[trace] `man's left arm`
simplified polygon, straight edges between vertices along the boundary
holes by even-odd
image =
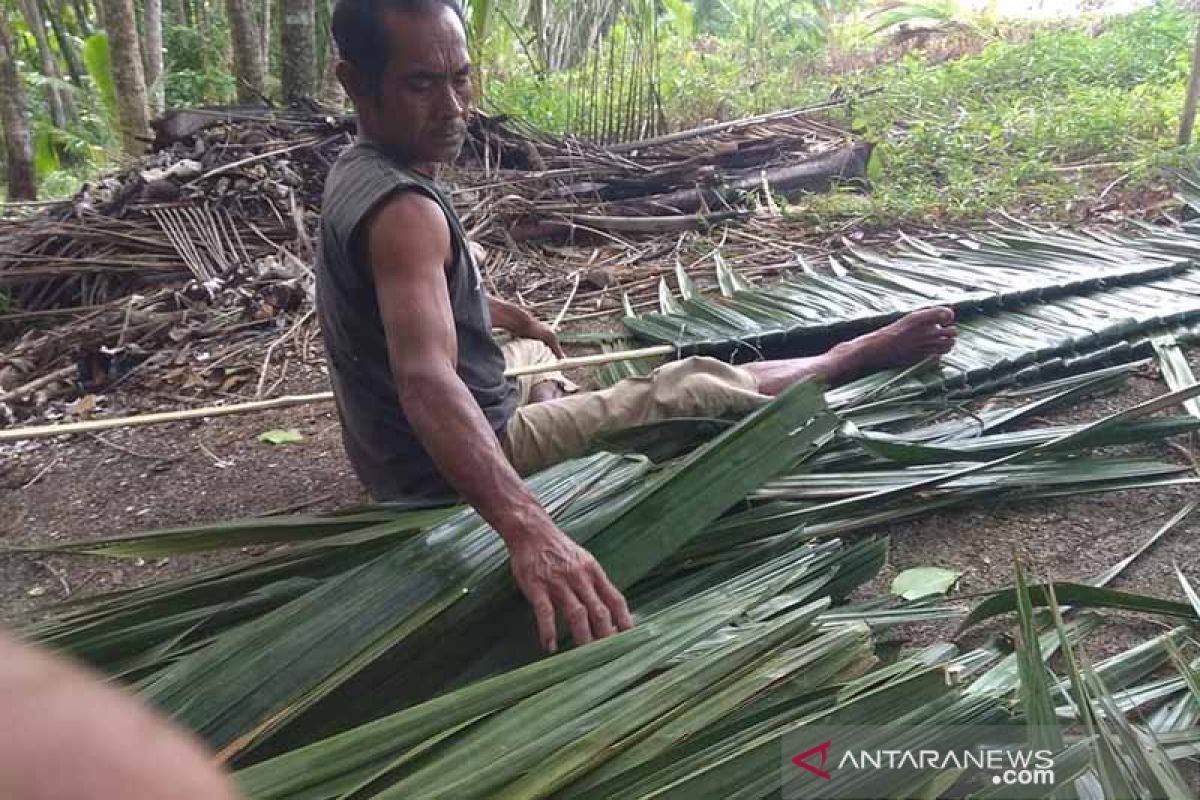
[[[539,320],[527,310],[512,303],[489,296],[488,302],[493,325],[506,331],[516,337],[541,341],[546,344],[559,359],[566,357],[554,329]]]

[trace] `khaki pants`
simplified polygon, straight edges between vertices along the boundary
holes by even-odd
[[[521,405],[508,424],[505,451],[518,473],[527,474],[585,453],[595,435],[673,418],[692,417],[719,417],[750,412],[772,399],[758,392],[757,381],[749,372],[712,358],[694,356],[658,367],[649,376],[628,378],[611,387],[593,392],[581,392],[554,400],[528,405],[531,388],[546,380],[561,382],[569,392],[576,387],[557,372],[517,377]],[[545,344],[535,341],[517,340],[502,346],[509,367],[551,363],[557,359]]]

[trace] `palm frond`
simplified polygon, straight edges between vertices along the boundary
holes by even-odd
[[[911,311],[936,305],[954,307],[959,317],[960,341],[939,367],[913,384],[921,391],[968,388],[981,394],[1007,384],[1043,379],[1048,375],[1153,355],[1153,339],[1166,333],[1188,342],[1198,336],[1192,328],[1200,321],[1200,276],[1192,268],[1200,252],[1200,238],[1192,231],[1159,229],[1141,239],[1102,234],[1000,230],[935,246],[906,239],[893,253],[882,254],[847,243],[835,275],[810,274],[794,277],[770,288],[734,287],[727,271],[717,270],[724,298],[711,299],[688,292],[678,301],[663,284],[661,313],[626,317],[625,324],[639,338],[676,345],[681,352],[728,356],[767,351],[805,353],[884,325]],[[876,376],[857,388],[862,392],[888,377]]]
[[[856,595],[886,561],[886,541],[857,535],[870,528],[989,498],[1023,498],[1196,482],[1186,467],[1103,449],[1196,432],[1200,421],[1190,414],[1164,414],[1200,395],[1200,386],[1177,380],[1169,393],[1090,423],[1041,426],[1041,416],[1116,389],[1133,371],[1129,353],[1152,354],[1164,309],[1171,326],[1183,320],[1163,297],[1187,304],[1190,230],[1146,234],[1166,256],[1134,240],[1002,231],[958,245],[909,243],[903,257],[931,271],[948,263],[961,297],[980,287],[986,264],[1028,281],[998,304],[984,297],[977,304],[979,364],[960,370],[959,385],[973,392],[1023,374],[1041,381],[976,410],[927,392],[950,384],[950,372],[887,375],[827,394],[802,383],[741,422],[689,421],[623,435],[630,450],[658,449],[654,459],[599,452],[532,477],[529,486],[567,533],[595,552],[641,622],[634,631],[538,661],[528,608],[511,582],[502,541],[469,509],[362,508],[348,513],[247,521],[66,545],[64,549],[123,556],[257,544],[289,544],[291,548],[151,587],[66,604],[27,633],[54,647],[79,655],[142,693],[221,751],[251,798],[431,797],[460,798],[755,798],[803,788],[779,763],[784,744],[833,724],[862,726],[865,746],[939,747],[954,744],[959,726],[1027,725],[1080,795],[1098,786],[1116,797],[1144,788],[1169,796],[1178,789],[1173,761],[1200,750],[1191,631],[1200,607],[1103,586],[1192,512],[1187,505],[1121,562],[1088,584],[1018,584],[970,609],[959,599],[909,603]],[[875,643],[876,633],[921,621],[955,619],[967,626],[1018,611],[1019,647],[1011,654],[999,641],[965,652],[946,642],[899,655]],[[714,327],[743,325],[751,310],[804,303],[751,288],[718,264],[724,301],[707,300],[685,280],[678,308]],[[967,772],[851,774],[837,791],[860,797],[963,795],[981,788]],[[1104,607],[1165,617],[1181,626],[1091,666],[1080,646],[1104,624]],[[849,275],[812,281],[814,303],[862,302],[888,269],[857,250],[844,259]],[[1121,366],[1098,366],[1122,325]],[[892,271],[909,287],[926,277],[914,267]],[[1039,285],[1029,263],[1047,264]],[[880,305],[871,320],[902,311]]]

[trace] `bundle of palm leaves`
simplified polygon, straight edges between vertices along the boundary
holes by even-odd
[[[532,798],[769,797],[803,789],[806,772],[780,759],[787,743],[820,726],[852,723],[885,733],[897,719],[932,744],[959,728],[1022,727],[1055,755],[1058,791],[1090,796],[1189,796],[1174,762],[1200,753],[1200,690],[1189,627],[1181,627],[1092,666],[1079,645],[1102,621],[1088,606],[1155,614],[1189,626],[1200,620],[1200,598],[1189,604],[1113,591],[1104,587],[1134,556],[1086,585],[1015,586],[969,611],[962,603],[851,598],[885,564],[886,542],[851,534],[981,498],[1028,498],[1198,482],[1190,468],[1107,449],[1197,431],[1200,417],[1167,413],[1200,394],[1165,340],[1162,357],[1181,385],[1171,393],[1089,424],[1034,428],[1033,418],[1118,387],[1137,367],[1124,365],[1042,383],[965,414],[913,394],[922,372],[827,393],[802,383],[744,421],[687,421],[662,427],[652,448],[634,431],[624,443],[654,454],[599,452],[532,477],[530,486],[565,531],[592,550],[628,599],[640,622],[631,632],[539,660],[531,616],[510,577],[502,542],[470,508],[368,507],[331,515],[270,518],[61,545],[60,550],[137,557],[258,544],[290,544],[262,556],[160,585],[77,601],[27,632],[44,643],[82,658],[133,688],[205,739],[230,764],[251,798]],[[995,642],[964,651],[946,642],[891,657],[875,646],[877,632],[915,621],[963,618],[968,626],[1013,610],[1020,620],[1015,652]],[[835,791],[846,797],[1001,796],[973,775],[944,771],[847,776]],[[1047,659],[1061,651],[1064,666],[1051,673]]]
[[[704,299],[680,271],[681,301],[664,288],[661,314],[628,320],[633,332],[695,353],[803,346],[870,328],[924,304],[950,304],[960,312],[962,343],[944,363],[869,377],[831,391],[803,382],[744,420],[679,420],[607,437],[593,454],[531,477],[531,488],[563,530],[590,549],[628,599],[641,624],[610,639],[540,659],[529,609],[512,582],[502,541],[469,507],[370,506],[327,515],[277,517],[63,544],[57,550],[129,558],[257,545],[281,545],[266,554],[158,585],[75,601],[28,629],[28,636],[87,661],[135,690],[203,738],[232,767],[251,798],[762,798],[804,792],[807,772],[781,758],[789,743],[830,725],[856,725],[882,747],[902,722],[906,744],[938,745],[967,725],[977,745],[1014,726],[1054,757],[1056,783],[1045,796],[1191,797],[1175,762],[1200,754],[1200,689],[1194,635],[1200,599],[1180,573],[1188,603],[1110,590],[1106,585],[1196,507],[1191,504],[1113,567],[1085,584],[1029,585],[1018,566],[1015,585],[970,609],[958,602],[864,598],[860,591],[886,562],[886,542],[862,536],[868,530],[987,498],[1010,501],[1198,483],[1194,466],[1129,454],[1129,447],[1200,431],[1200,389],[1179,346],[1200,322],[1200,228],[1187,225],[1131,237],[1008,229],[937,247],[914,241],[896,258],[850,248],[830,276],[813,274],[772,289],[755,289],[717,261],[723,301]],[[1016,796],[961,769],[841,774],[827,789],[842,797]],[[945,641],[897,655],[877,646],[878,632],[913,622],[961,618],[964,628],[1013,611],[1018,619],[1015,649],[998,640],[965,651]],[[1156,358],[1171,391],[1091,423],[1045,425],[1041,417],[1121,387],[1148,357]],[[1103,621],[1097,607],[1162,616],[1181,626],[1093,665],[1082,646]]]
[[[806,274],[767,288],[752,287],[713,253],[722,298],[702,297],[687,274],[678,270],[679,298],[662,282],[659,313],[638,316],[628,307],[625,325],[638,338],[675,345],[681,353],[702,353],[744,359],[767,353],[805,353],[878,327],[918,308],[941,305],[956,309],[960,337],[954,351],[941,360],[940,370],[925,374],[924,391],[951,389],[976,393],[1154,355],[1153,338],[1168,334],[1183,342],[1195,339],[1200,318],[1200,273],[1195,269],[1200,251],[1200,224],[1193,222],[1171,228],[1147,226],[1137,235],[1003,227],[935,244],[905,237],[894,250],[883,254],[849,243],[823,273],[802,262]]]

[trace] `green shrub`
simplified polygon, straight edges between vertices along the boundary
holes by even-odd
[[[877,143],[882,171],[869,198],[812,198],[793,207],[794,213],[865,216],[879,222],[980,218],[998,209],[1054,215],[1072,201],[1121,176],[1125,189],[1161,182],[1166,169],[1194,162],[1195,150],[1178,148],[1174,141],[1189,69],[1193,29],[1193,15],[1171,1],[1089,26],[1081,22],[1006,26],[1004,34],[974,54],[936,65],[919,50],[885,66],[832,75],[825,66],[833,45],[844,57],[865,48],[869,25],[844,18],[834,26],[835,12],[819,3],[790,3],[786,15],[762,16],[773,4],[733,0],[697,9],[696,17],[676,22],[676,11],[665,14],[658,39],[661,106],[671,128],[690,127],[710,118],[729,118],[817,102],[838,88],[883,90],[853,100],[842,122]],[[561,133],[569,124],[568,110],[579,79],[563,73],[538,78],[518,56],[489,73],[488,98],[494,107],[517,114],[548,130]],[[1099,168],[1073,169],[1083,162],[1121,162],[1117,170]]]

